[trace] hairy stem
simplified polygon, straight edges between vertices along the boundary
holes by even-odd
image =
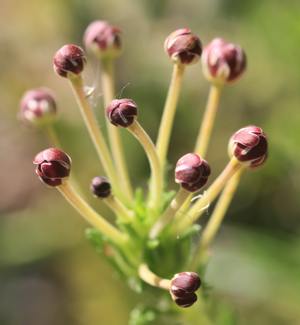
[[[60,192],[71,205],[94,227],[98,230],[110,240],[116,244],[120,246],[124,245],[128,241],[128,237],[113,226],[108,222],[92,208],[88,205],[67,181],[61,185],[57,187]]]
[[[159,158],[162,168],[164,168],[166,161],[166,157],[170,139],[171,132],[177,104],[180,92],[184,71],[185,66],[179,63],[174,64],[172,76],[167,96],[159,129],[158,136],[156,144],[157,149]]]
[[[129,202],[133,200],[133,193],[127,168],[119,129],[114,126],[106,119],[107,123],[107,127],[111,150],[119,177],[122,188]],[[114,63],[112,59],[101,60],[102,66],[102,82],[104,98],[105,109],[115,97],[114,72]]]
[[[202,122],[197,138],[195,149],[195,152],[199,154],[201,157],[205,157],[210,139],[217,111],[219,104],[222,87],[221,85],[211,84],[209,95]]]

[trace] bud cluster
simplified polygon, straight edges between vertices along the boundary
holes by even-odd
[[[76,191],[68,180],[71,169],[71,159],[62,149],[50,148],[42,151],[36,155],[33,161],[36,173],[42,182],[51,187],[56,187],[85,219],[101,234],[101,240],[96,241],[113,246],[112,262],[129,278],[137,276],[149,284],[169,291],[174,302],[181,307],[191,307],[197,300],[196,291],[201,287],[200,276],[194,272],[179,272],[170,280],[161,278],[153,273],[146,263],[146,256],[150,267],[164,267],[164,263],[158,264],[156,259],[173,262],[177,270],[191,260],[190,255],[194,248],[195,238],[190,238],[194,233],[191,225],[199,219],[199,211],[204,211],[203,206],[219,197],[219,201],[230,192],[226,186],[247,167],[254,168],[263,164],[266,160],[268,153],[267,137],[261,128],[253,125],[242,128],[233,134],[228,145],[230,161],[202,197],[194,203],[193,194],[202,189],[206,185],[211,174],[210,165],[204,158],[218,102],[220,86],[237,80],[246,69],[246,55],[240,46],[217,37],[204,47],[203,53],[200,38],[187,28],[177,29],[167,37],[164,44],[165,51],[173,63],[173,74],[156,145],[138,122],[138,107],[134,100],[126,98],[111,100],[114,92],[113,61],[121,54],[121,30],[105,21],[98,20],[91,23],[86,29],[83,40],[86,49],[95,55],[101,63],[103,76],[103,93],[106,117],[108,121],[108,133],[111,144],[107,145],[91,106],[84,92],[85,86],[81,75],[86,65],[86,56],[84,50],[79,46],[72,44],[65,45],[56,52],[53,59],[54,70],[60,76],[69,80],[90,135],[100,159],[105,175],[94,177],[89,185],[93,195],[111,208],[116,216],[116,224],[112,225],[93,209]],[[165,190],[167,183],[164,178],[164,169],[167,164],[166,154],[184,69],[183,67],[198,62],[201,57],[204,76],[211,82],[211,94],[204,115],[203,133],[200,125],[199,140],[200,145],[196,145],[194,151],[185,154],[178,160],[174,169],[173,182],[179,189],[172,199]],[[125,177],[120,171],[127,173],[119,129],[114,127],[127,128],[142,145],[148,158],[151,171],[149,186],[149,196],[142,202],[135,200],[129,177]],[[20,106],[22,119],[33,124],[44,125],[53,121],[56,115],[56,101],[52,91],[45,88],[37,88],[26,92],[22,98]],[[218,211],[218,222],[222,219],[231,197],[226,197],[221,207],[223,211]],[[210,221],[211,230],[205,238],[213,238],[219,224]],[[199,257],[207,256],[207,251],[202,251],[199,244]],[[206,261],[196,265],[195,270],[201,270]],[[196,238],[201,237],[208,227]]]
[[[197,300],[197,295],[194,293],[201,287],[201,282],[200,278],[197,273],[193,272],[182,272],[177,274],[171,279],[171,283],[170,292],[172,298],[178,306],[185,308],[193,305]]]

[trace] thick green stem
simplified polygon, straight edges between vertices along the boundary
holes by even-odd
[[[61,185],[57,187],[60,192],[71,205],[94,227],[98,230],[110,240],[117,245],[121,247],[128,242],[128,237],[113,226],[108,222],[92,208],[88,205],[67,181]]]
[[[215,118],[219,104],[222,87],[221,85],[211,84],[209,95],[202,122],[198,135],[195,148],[195,152],[199,154],[201,157],[205,157],[207,150],[212,131],[213,126],[214,124]]]
[[[133,198],[133,193],[131,185],[127,167],[119,129],[112,125],[106,117],[108,134],[112,153],[116,167],[119,177],[122,189],[123,189],[128,201],[131,202]],[[114,60],[110,59],[100,61],[102,64],[102,75],[101,73],[104,99],[104,104],[105,108],[108,107],[111,102],[115,97],[114,72]]]
[[[91,106],[90,105],[85,95],[82,77],[80,76],[74,76],[69,79],[79,107],[83,118],[100,160],[106,173],[108,176],[117,195],[124,200],[126,200],[123,192],[120,188],[119,183],[119,179],[114,168],[111,156],[103,135],[100,130]]]
[[[148,158],[150,164],[151,172],[149,195],[149,205],[150,209],[156,210],[160,208],[161,202],[162,202],[161,197],[163,187],[162,176],[162,171],[158,156],[154,145],[152,141],[148,135],[137,121],[133,121],[135,122],[127,128],[133,134],[143,147]]]
[[[180,92],[184,71],[185,66],[179,63],[174,64],[172,76],[167,96],[164,108],[156,144],[158,154],[162,169],[164,169],[168,147],[169,147],[170,137],[178,100]]]

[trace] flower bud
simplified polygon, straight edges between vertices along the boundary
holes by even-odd
[[[178,62],[182,64],[192,64],[196,63],[199,59],[201,55],[202,51],[202,45],[200,39],[187,28],[183,28],[177,30],[173,32],[167,37],[165,41],[164,46],[165,51],[174,62]]]
[[[129,99],[114,99],[107,108],[106,111],[107,116],[110,122],[114,125],[123,127],[127,127],[131,125],[134,121],[137,115],[137,106],[135,102],[133,100]]]
[[[96,197],[101,198],[105,198],[111,195],[111,187],[110,183],[106,177],[100,176],[99,178],[98,176],[93,178],[91,183],[90,188],[92,192]]]
[[[267,138],[265,134],[262,129],[256,126],[251,125],[243,128],[234,133],[229,142],[228,150],[230,156],[235,156],[239,161],[247,166],[252,167],[257,167],[263,164],[267,158],[268,146]]]
[[[32,163],[36,165],[36,174],[40,177],[41,181],[48,185],[53,187],[61,185],[63,178],[69,177],[71,166],[71,158],[65,153],[59,149],[55,148],[50,148],[45,150],[44,150],[37,154],[34,159]]]
[[[210,168],[207,162],[203,159],[197,154],[193,153],[188,153],[179,159],[176,165],[175,172],[175,182],[180,184],[183,188],[190,192],[194,192],[198,190],[203,187],[206,183],[210,174]]]
[[[26,91],[21,100],[20,107],[20,115],[23,120],[32,124],[41,125],[45,124],[50,123],[55,119],[56,115],[56,102],[52,93],[49,89],[45,88],[38,88]]]
[[[186,308],[192,306],[197,300],[197,295],[194,293],[189,293],[182,297],[172,297],[174,301],[179,307]]]
[[[246,67],[246,55],[241,47],[232,43],[229,43],[224,40],[220,38],[217,38],[212,41],[204,48],[202,58],[202,63],[203,71],[205,76],[209,81],[221,84],[226,83],[232,82],[242,75]]]
[[[192,305],[196,302],[197,298],[195,291],[197,291],[201,285],[201,280],[197,273],[193,272],[182,272],[175,275],[171,280],[170,293],[175,303],[181,307],[188,307]]]
[[[108,22],[98,20],[91,23],[87,28],[84,34],[84,38],[83,40],[86,48],[94,53],[97,57],[104,58],[115,58],[119,56],[121,52],[121,40],[120,36],[121,30],[118,28],[109,24]]]
[[[60,76],[64,77],[68,77],[69,72],[76,75],[82,73],[86,60],[85,54],[82,48],[76,45],[72,44],[67,44],[62,47],[55,53],[53,61],[54,67],[55,72]]]

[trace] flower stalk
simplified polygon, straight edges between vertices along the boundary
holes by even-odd
[[[149,238],[152,239],[158,237],[161,232],[165,227],[166,225],[170,223],[175,216],[177,211],[179,210],[186,200],[190,195],[190,192],[182,188],[180,188],[176,195],[173,199],[170,204],[164,212],[156,222],[151,229],[149,234]]]
[[[127,235],[122,233],[109,223],[100,215],[88,205],[74,189],[67,180],[57,187],[57,188],[64,197],[90,224],[98,230],[110,240],[115,244],[121,246],[127,243],[128,239]]]
[[[151,286],[157,287],[169,291],[171,286],[171,281],[168,279],[164,279],[160,277],[154,273],[150,270],[147,264],[144,263],[140,265],[138,269],[138,273],[141,279]]]
[[[126,197],[124,197],[124,193],[120,189],[118,180],[116,172],[114,168],[111,156],[108,148],[105,142],[104,137],[98,126],[95,116],[91,107],[85,95],[84,89],[83,82],[81,75],[75,75],[69,78],[71,86],[80,110],[82,116],[94,145],[100,160],[102,164],[104,169],[113,185],[115,191],[119,197],[126,201]]]
[[[133,134],[143,147],[148,158],[150,164],[151,172],[150,184],[149,195],[149,208],[152,210],[159,210],[161,203],[161,196],[163,188],[162,175],[162,170],[158,155],[155,147],[152,141],[149,136],[138,122],[135,120],[129,127],[128,125],[128,130]]]
[[[237,171],[227,183],[222,192],[220,197],[206,226],[201,236],[198,247],[195,251],[196,251],[196,255],[192,262],[191,267],[192,269],[196,269],[203,261],[203,259],[207,254],[206,252],[216,235],[225,216],[229,206],[235,194],[240,181],[241,176],[245,168],[242,168]]]
[[[159,129],[156,145],[158,155],[162,168],[164,168],[166,161],[166,157],[169,145],[171,133],[177,105],[180,93],[184,72],[186,66],[179,62],[175,64],[174,62],[172,75],[167,96]]]
[[[207,150],[209,143],[214,123],[219,104],[222,90],[222,85],[218,84],[212,83],[210,87],[210,90],[208,99],[203,118],[196,142],[195,151],[197,153],[204,157],[206,156]]]
[[[204,194],[190,209],[182,219],[178,221],[178,223],[174,225],[173,230],[177,235],[183,232],[191,225],[202,215],[205,210],[205,207],[211,203],[219,194],[225,185],[228,180],[242,167],[240,163],[233,157],[229,162],[222,172],[208,189]]]
[[[126,164],[125,157],[119,130],[112,125],[107,119],[107,127],[110,144],[111,149],[117,171],[120,178],[121,188],[123,189],[128,201],[132,201],[133,193],[128,171]],[[103,90],[104,100],[104,104],[106,108],[115,97],[114,72],[114,60],[111,58],[101,59],[102,73],[101,72]]]

